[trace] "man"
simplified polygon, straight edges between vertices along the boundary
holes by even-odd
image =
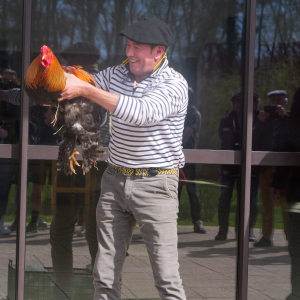
[[[237,189],[237,206],[239,203],[240,181],[240,166],[230,165],[221,165],[221,173],[220,177],[221,187],[221,195],[219,200],[218,211],[219,231],[214,240],[226,240],[228,231],[231,200],[235,182]],[[221,140],[221,150],[241,150],[241,135],[242,113],[242,96],[241,92],[237,92],[231,99],[233,110],[221,119],[219,129],[219,133]],[[258,197],[259,183],[258,176],[254,170],[252,170],[251,183],[250,208],[250,224],[249,241],[256,241],[252,231],[258,211],[257,199]],[[260,101],[258,94],[254,92],[253,95],[253,127],[257,122],[257,117],[259,113],[257,109]],[[236,217],[236,223],[237,221],[237,215]]]
[[[177,245],[177,226],[178,200],[177,196],[178,176],[178,168],[184,167],[184,157],[181,145],[183,127],[188,99],[187,83],[181,75],[169,67],[166,52],[167,48],[172,42],[172,33],[168,25],[159,20],[145,18],[124,29],[119,35],[127,37],[126,54],[128,59],[121,65],[107,69],[94,76],[100,89],[81,81],[74,76],[68,76],[67,84],[60,100],[73,98],[80,95],[90,99],[112,112],[112,130],[109,148],[108,166],[102,178],[100,199],[97,208],[98,252],[94,267],[94,280],[95,290],[94,299],[121,299],[121,272],[135,225],[137,220],[147,248],[154,275],[155,284],[162,299],[186,299],[179,273]]]
[[[287,124],[289,117],[289,112],[284,109],[288,101],[287,92],[283,90],[275,90],[267,94],[269,105],[262,111],[258,114],[259,122],[257,127],[255,130],[255,137],[256,141],[254,143],[256,146],[255,150],[262,151],[279,151],[282,143],[287,133]],[[272,178],[275,166],[264,166],[259,176],[261,192],[261,196],[263,209],[262,218],[263,216],[262,225],[262,236],[260,240],[253,245],[256,247],[265,247],[272,246],[272,241],[271,239],[273,227],[274,211],[274,204],[272,203],[270,191],[271,187]],[[284,227],[284,232],[287,240],[288,238],[287,204],[286,197],[280,197]]]
[[[189,99],[188,101],[187,114],[185,119],[183,135],[182,143],[183,149],[196,149],[196,143],[199,133],[201,125],[201,116],[200,112],[196,109],[195,105],[195,99],[193,89],[189,87],[188,92]],[[192,219],[194,226],[194,232],[197,233],[205,234],[206,230],[203,225],[200,214],[201,206],[195,183],[193,182],[186,182],[186,187],[189,198]],[[194,181],[196,177],[196,164],[189,163],[191,164],[185,164],[183,171],[188,181]],[[180,202],[182,189],[182,185],[178,189],[178,198]]]
[[[295,300],[300,299],[300,188],[299,190],[300,182],[300,167],[296,165],[297,166],[277,166],[274,172],[271,184],[271,198],[275,206],[279,206],[283,197],[285,202],[287,202],[287,210],[289,225],[289,230],[288,247],[291,260],[291,293],[284,299],[289,300]],[[288,122],[286,128],[287,129],[281,143],[280,151],[285,152],[300,152],[300,89],[299,87],[294,95]]]

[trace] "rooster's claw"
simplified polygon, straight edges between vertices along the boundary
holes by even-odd
[[[79,153],[75,148],[72,154],[69,158],[70,162],[70,168],[73,173],[76,174],[76,172],[73,165],[75,162],[75,165],[80,166],[80,165],[77,161],[75,157],[75,155],[79,155]]]

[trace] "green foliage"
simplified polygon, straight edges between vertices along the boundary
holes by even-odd
[[[295,61],[297,60],[292,58],[290,59],[283,59],[268,65],[268,66],[255,71],[254,84],[254,88],[256,92],[260,95],[261,102],[260,109],[263,109],[264,105],[268,105],[267,94],[271,91],[281,89],[287,91],[289,100],[287,108],[290,108],[294,94],[297,89],[300,85],[300,69],[299,62]]]
[[[198,91],[199,91],[197,107],[202,114],[202,123],[198,142],[199,142],[198,148],[203,149],[212,149],[216,150],[220,149],[220,144],[221,142],[218,133],[219,124],[222,117],[231,111],[232,107],[230,99],[235,93],[241,90],[241,78],[236,72],[230,75],[216,74],[215,78],[202,77],[198,82]]]

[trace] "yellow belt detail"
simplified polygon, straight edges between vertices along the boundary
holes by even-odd
[[[135,176],[145,176],[147,177],[152,175],[149,175],[149,171],[150,169],[157,170],[158,174],[156,175],[177,175],[178,177],[179,171],[178,173],[178,168],[167,169],[161,168],[139,168],[133,169],[135,168],[122,167],[114,165],[110,163],[109,162],[109,166],[110,166],[116,170],[124,175]]]

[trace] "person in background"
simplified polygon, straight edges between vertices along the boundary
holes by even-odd
[[[201,116],[200,112],[196,109],[195,104],[195,98],[194,93],[192,88],[189,88],[188,91],[189,99],[187,109],[187,114],[185,120],[183,133],[182,144],[183,149],[196,149],[196,144],[198,137],[201,125]],[[206,231],[201,220],[201,206],[195,183],[190,181],[196,180],[196,164],[189,163],[184,166],[182,170],[185,175],[188,182],[186,182],[186,187],[189,199],[192,219],[194,226],[194,233],[200,233],[205,234]],[[180,201],[182,189],[182,186],[178,188],[178,200]]]
[[[300,299],[300,166],[277,166],[274,172],[271,187],[271,198],[275,206],[279,206],[283,201],[287,201],[287,208],[289,227],[288,244],[289,252],[291,259],[291,283],[292,291],[285,300],[295,300]],[[299,87],[294,96],[291,109],[286,132],[281,144],[280,151],[285,152],[300,152],[300,89]],[[283,198],[287,200],[282,200]]]
[[[39,170],[39,161],[30,161],[28,167],[28,181],[32,182],[31,205],[31,219],[26,228],[26,233],[36,233],[39,227],[48,227],[47,222],[44,221],[39,214],[42,203],[42,196],[43,184],[40,177]],[[37,140],[42,140],[41,144],[48,144],[43,142],[49,137],[53,140],[53,131],[49,133],[47,126],[40,121],[41,118],[34,118],[34,114],[40,117],[44,114],[46,108],[44,107],[38,106],[30,102],[31,108],[30,114],[29,135],[29,144],[35,144]],[[11,107],[20,106],[21,100],[21,93],[20,88],[11,88],[13,89],[3,90],[0,93],[0,102],[8,102]],[[9,69],[3,70],[3,78],[6,78],[12,81],[17,79],[17,73]],[[3,197],[7,197],[12,183],[17,184],[17,180],[12,179],[17,175],[11,176],[7,174],[8,179],[10,180],[6,188],[6,192],[3,193]],[[13,232],[17,230],[17,216],[9,228],[10,232]],[[18,173],[18,167],[15,163],[11,171],[16,174]],[[17,206],[17,200],[18,194],[16,191],[15,206]],[[48,166],[50,171],[51,171],[51,167]]]
[[[4,221],[10,188],[11,186],[11,179],[13,171],[16,166],[15,161],[10,159],[0,159],[0,235],[6,235],[11,233],[10,228],[4,226]],[[12,117],[10,108],[10,105],[5,102],[1,104],[1,97],[0,100],[0,144],[8,144],[13,142],[11,136],[14,132],[13,122],[8,122]],[[2,73],[1,80],[1,85],[0,94],[5,94],[10,87],[14,86],[14,82],[17,78],[17,73],[13,70],[9,69],[5,69]]]
[[[264,110],[259,113],[258,117],[259,121],[254,131],[254,140],[253,144],[255,145],[254,151],[280,151],[280,147],[285,138],[286,133],[287,135],[287,126],[289,118],[289,112],[284,109],[288,101],[286,90],[276,90],[268,93],[267,96],[269,105],[265,106]],[[260,168],[259,178],[263,211],[262,212],[262,236],[260,240],[254,243],[254,247],[264,247],[273,246],[272,238],[274,215],[274,205],[271,199],[270,191],[273,173],[275,169],[275,166],[265,166]],[[285,197],[280,197],[284,227],[284,232],[287,240],[288,238],[287,202]]]
[[[237,188],[237,208],[240,201],[240,166],[236,165],[221,165],[220,177],[221,189],[221,195],[219,199],[218,211],[219,231],[214,240],[226,240],[228,231],[230,210],[232,196],[235,183]],[[242,113],[242,93],[240,92],[234,94],[231,100],[233,107],[229,114],[222,117],[219,128],[219,135],[221,139],[221,150],[241,150],[241,135]],[[258,212],[258,205],[257,203],[259,187],[259,182],[257,170],[252,168],[251,181],[250,208],[250,224],[249,241],[255,242],[256,240],[253,234],[253,227],[255,223]],[[253,127],[255,127],[258,121],[258,117],[259,113],[258,108],[260,101],[258,94],[254,92],[253,95]],[[238,225],[237,222],[237,214],[236,217],[236,229]]]

